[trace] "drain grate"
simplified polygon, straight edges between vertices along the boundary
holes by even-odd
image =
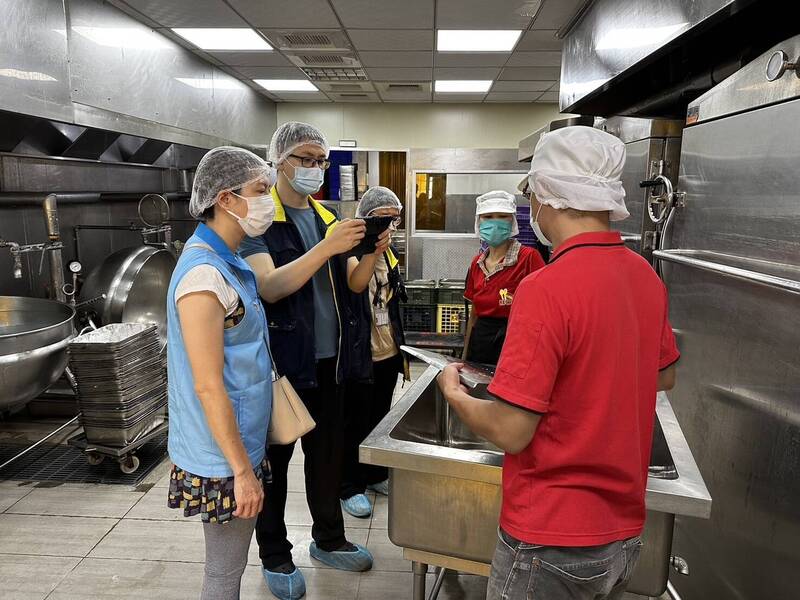
[[[140,462],[139,470],[131,474],[125,474],[120,471],[118,463],[113,459],[107,457],[100,465],[89,465],[83,452],[70,446],[43,444],[5,468],[0,474],[0,480],[32,481],[72,483],[91,483],[136,485],[161,462],[167,452],[167,436],[165,432],[135,450]],[[19,453],[27,445],[11,443],[0,443],[0,463]]]

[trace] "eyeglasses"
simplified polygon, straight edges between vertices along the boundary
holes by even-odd
[[[396,216],[398,217],[394,217],[390,223],[393,227],[398,228],[402,223],[402,216]],[[390,215],[376,215],[372,212],[368,215],[366,216],[373,217],[377,217],[392,216]]]
[[[323,170],[327,170],[331,164],[329,160],[325,159],[317,159],[310,157],[304,157],[292,154],[288,156],[296,159],[300,161],[301,166],[305,168],[310,168],[317,167]]]

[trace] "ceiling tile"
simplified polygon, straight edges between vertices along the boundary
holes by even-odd
[[[475,68],[463,67],[448,67],[444,68],[434,68],[434,79],[465,80],[486,80],[495,79],[500,72],[500,68],[480,67]]]
[[[560,73],[561,69],[558,67],[508,67],[503,69],[499,79],[503,81],[524,81],[528,80],[533,81],[556,80],[560,78]]]
[[[228,6],[221,0],[172,0],[165,2],[161,0],[125,0],[128,5],[164,27],[247,27],[246,23]]]
[[[555,37],[558,30],[532,30],[524,33],[516,49],[518,51],[560,51],[563,45],[563,41]]]
[[[343,92],[373,92],[374,88],[371,82],[367,81],[353,82],[315,82],[315,84],[318,88],[326,92],[342,93]]]
[[[235,69],[245,77],[253,79],[308,79],[305,75],[298,67],[245,67]]]
[[[544,0],[543,4],[533,23],[532,29],[560,29],[565,26],[568,22],[580,9],[586,2],[586,0]]]
[[[385,51],[376,52],[368,51],[359,52],[359,57],[363,66],[368,67],[431,67],[433,60],[432,52],[428,51],[412,52],[393,51],[395,52]]]
[[[560,67],[561,63],[561,52],[514,52],[507,63],[506,67]]]
[[[444,29],[527,29],[533,17],[539,8],[542,0],[490,0],[437,0],[437,7],[436,18],[437,28]]]
[[[437,67],[500,67],[504,66],[510,55],[509,53],[455,53],[445,52],[447,53],[435,52],[435,63]]]
[[[434,50],[434,32],[430,30],[403,30],[373,29],[350,29],[347,33],[358,51],[389,51],[394,50],[413,51]]]
[[[444,94],[434,94],[434,102],[455,103],[479,103],[483,101],[485,94],[455,94],[446,93]]]
[[[347,103],[381,102],[377,93],[354,94],[350,93],[329,93],[328,96],[336,102]]]
[[[549,91],[544,93],[539,97],[537,101],[542,102],[558,102],[559,98],[559,92],[551,92]]]
[[[391,86],[409,82],[375,82],[374,84],[384,101],[418,101],[429,102],[431,99],[431,83],[427,82],[415,84],[418,89],[391,88]]]
[[[108,0],[109,3],[130,16],[149,27],[154,28],[162,27],[162,25],[137,10],[122,0]]]
[[[432,69],[428,68],[369,68],[367,71],[369,77],[374,81],[431,81]]]
[[[486,102],[525,102],[530,103],[540,96],[541,92],[490,92],[486,98]]]
[[[434,0],[417,0],[389,1],[385,0],[377,2],[373,0],[331,0],[332,5],[345,27],[349,28],[386,29],[434,29]]]
[[[540,93],[551,89],[554,82],[550,81],[496,81],[491,88],[491,92],[536,92]]]
[[[303,29],[324,28],[337,28],[341,25],[326,0],[227,0],[253,27],[278,28],[299,28]]]
[[[236,67],[242,66],[251,67],[288,67],[293,66],[291,62],[278,52],[215,52],[208,52],[209,54],[224,64]]]
[[[299,102],[329,102],[330,100],[326,95],[319,92],[272,92],[280,101]]]

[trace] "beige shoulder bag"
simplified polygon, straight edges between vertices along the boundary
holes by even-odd
[[[274,359],[269,349],[273,367],[273,393],[271,419],[268,431],[268,443],[272,445],[287,445],[295,442],[314,428],[316,424],[303,402],[296,392],[286,376],[280,376],[277,372]]]

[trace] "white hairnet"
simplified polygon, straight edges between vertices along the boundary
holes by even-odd
[[[362,197],[357,207],[356,214],[357,218],[369,216],[374,211],[381,208],[394,208],[402,211],[402,204],[394,192],[386,187],[380,186],[369,188]]]
[[[274,175],[266,161],[246,149],[228,146],[222,146],[213,149],[206,153],[200,161],[195,172],[189,208],[189,212],[193,217],[198,218],[207,209],[216,204],[220,192],[232,191],[264,178],[270,187],[275,183]]]
[[[532,160],[529,175],[530,188],[539,202],[557,209],[570,208],[585,211],[610,211],[610,220],[617,221],[627,218],[629,213],[625,205],[625,193],[620,179],[625,161],[625,147],[621,140],[608,133],[587,126],[570,126],[543,134],[536,146]]]
[[[514,215],[512,227],[512,236],[519,235],[519,227],[516,219],[517,207],[516,201],[514,195],[502,190],[494,190],[477,197],[476,202],[477,206],[476,210],[475,229],[475,233],[479,235],[479,226],[480,216],[484,214],[497,213],[504,213]]]
[[[318,145],[324,152],[325,156],[329,156],[329,145],[323,133],[315,127],[306,123],[292,121],[282,124],[275,132],[271,140],[268,159],[276,166],[282,162],[299,147],[308,144]]]

